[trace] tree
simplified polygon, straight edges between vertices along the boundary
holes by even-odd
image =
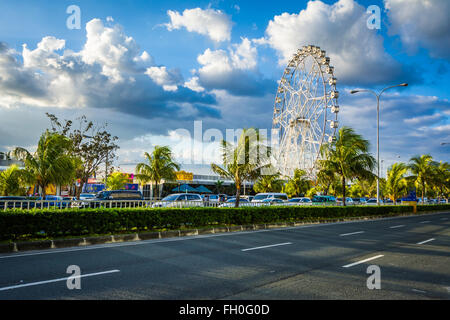
[[[26,149],[18,147],[12,151],[12,155],[19,160],[24,162],[29,182],[36,183],[42,190],[42,196],[45,200],[46,192],[46,188],[51,184],[58,185],[62,185],[71,183],[75,177],[76,159],[69,153],[72,149],[72,141],[63,135],[47,130],[39,140],[36,152],[32,154]]]
[[[25,187],[30,179],[26,171],[21,169],[15,164],[10,166],[4,171],[0,172],[0,195],[5,196],[13,196],[24,195],[26,192]]]
[[[237,144],[232,144],[224,140],[221,142],[222,152],[222,167],[216,164],[211,164],[211,169],[222,177],[227,178],[234,181],[236,188],[236,198],[235,207],[239,207],[241,187],[243,181],[255,181],[264,173],[273,174],[274,172],[270,168],[270,164],[266,161],[271,151],[268,147],[264,145],[264,140],[257,129],[251,128],[247,129],[243,129],[242,133],[239,138]],[[269,172],[262,172],[265,168]]]
[[[61,124],[56,116],[52,114],[46,113],[51,122],[53,132],[58,133],[69,138],[72,141],[71,152],[73,156],[79,159],[76,171],[76,178],[80,180],[80,187],[77,188],[76,193],[77,199],[81,195],[83,185],[87,183],[89,178],[96,175],[100,169],[101,164],[105,163],[105,177],[107,177],[112,170],[112,161],[116,158],[115,153],[119,147],[116,143],[118,137],[112,135],[106,131],[107,123],[99,126],[90,121],[84,116],[78,118],[79,123],[77,128],[73,129],[73,122],[70,120],[65,120],[65,124]]]
[[[158,195],[155,197],[159,197],[158,190],[158,186],[162,180],[175,181],[176,179],[176,171],[180,171],[180,166],[174,161],[171,149],[167,146],[155,146],[153,151],[150,155],[147,151],[144,155],[148,163],[138,163],[135,170],[136,174],[135,176],[141,184],[155,183],[155,193]]]
[[[216,192],[217,194],[221,194],[222,192],[222,190],[224,185],[224,181],[220,180],[218,180],[217,182],[216,180],[215,186]]]
[[[253,186],[254,191],[257,193],[278,192],[280,192],[283,187],[284,182],[280,179],[280,175],[278,174],[275,174],[271,175],[263,175],[257,179],[256,183]]]
[[[409,162],[408,167],[412,174],[409,178],[421,189],[421,193],[422,203],[424,203],[424,199],[427,185],[431,184],[433,180],[434,167],[436,164],[434,163],[431,155],[426,154],[426,155],[412,157]]]
[[[123,173],[119,172],[114,172],[107,178],[106,185],[108,190],[121,190],[125,188],[125,186],[128,182],[129,181],[127,176]]]
[[[373,156],[369,152],[369,142],[361,137],[362,136],[355,133],[353,129],[348,127],[342,127],[339,131],[339,136],[332,144],[324,144],[321,148],[321,153],[323,160],[321,160],[322,167],[334,173],[340,178],[343,192],[343,205],[346,206],[346,181],[358,178],[367,179],[371,178],[373,174],[372,172],[375,166],[376,162]]]
[[[441,197],[445,197],[446,192],[448,195],[450,188],[450,164],[446,162],[440,161],[434,168],[434,170],[432,180],[433,184],[437,190],[439,202],[441,199]]]
[[[288,181],[284,187],[284,191],[291,197],[296,196],[300,196],[306,194],[311,187],[312,186],[312,182],[306,177],[306,172],[303,170],[299,169],[295,169],[294,172],[294,176],[288,180]]]
[[[399,197],[401,195],[407,192],[407,182],[405,178],[408,168],[404,163],[395,163],[389,168],[386,183],[386,194],[396,205],[396,201]]]

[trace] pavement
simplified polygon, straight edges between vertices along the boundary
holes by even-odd
[[[0,255],[0,299],[142,299],[199,300],[222,299],[230,300],[357,299],[450,299],[450,212],[360,221],[307,225],[297,227],[160,239],[82,247],[13,253]],[[379,267],[380,289],[368,289],[367,282],[373,283],[373,274],[368,272],[368,267],[374,265]],[[69,266],[78,266],[82,273],[74,280],[67,271]],[[76,284],[79,280],[80,289],[69,289],[67,283]]]

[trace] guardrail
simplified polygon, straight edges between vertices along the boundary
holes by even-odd
[[[96,208],[176,208],[199,207],[234,207],[234,202],[230,203],[213,201],[173,201],[151,200],[119,200],[97,201],[75,200],[2,200],[0,203],[0,210],[15,209],[46,209],[50,208],[55,209],[65,209],[69,208],[73,209]],[[241,202],[239,206],[246,207],[250,206],[252,207],[273,205],[271,206],[342,206],[342,203],[325,202],[299,203],[290,203],[286,202],[280,203],[269,203]],[[362,205],[369,205],[376,206],[376,203],[365,204],[363,203],[347,203],[347,206]],[[395,205],[392,203],[382,203],[383,206],[389,205],[390,206]]]

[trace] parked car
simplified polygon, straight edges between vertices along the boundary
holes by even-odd
[[[152,206],[153,208],[170,207],[202,207],[204,206],[202,197],[198,194],[186,193],[179,193],[177,194],[172,194],[153,204]]]
[[[288,201],[288,197],[286,193],[258,193],[252,200],[253,203],[263,202],[264,200],[269,199],[279,199],[283,201]]]
[[[82,193],[81,195],[80,193],[80,198],[81,202],[83,200],[87,200],[95,198],[97,196],[94,194],[86,193]]]
[[[336,198],[333,196],[314,196],[312,200],[313,203],[336,203]]]
[[[348,197],[346,197],[346,204],[354,204],[354,202],[352,198]],[[336,201],[338,203],[343,203],[343,198],[337,198]]]
[[[278,204],[279,205],[285,204],[285,201],[281,200],[283,199],[273,198],[266,198],[268,199],[264,199],[261,203],[267,205],[274,205]]]
[[[81,208],[95,208],[104,207],[109,208],[142,206],[145,202],[135,202],[140,200],[144,200],[142,193],[140,191],[132,190],[113,190],[109,191],[102,191],[97,194],[94,198],[83,201],[80,205]]]
[[[237,198],[230,198],[224,203],[219,206],[220,207],[235,207],[236,199]],[[239,206],[251,206],[251,205],[250,201],[247,200],[249,199],[241,198],[240,197]]]
[[[288,200],[287,204],[290,205],[310,205],[312,204],[312,200],[310,198],[306,197],[299,197],[297,198],[293,198],[289,200]]]

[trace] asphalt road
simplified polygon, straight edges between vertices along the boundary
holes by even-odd
[[[446,213],[376,220],[316,225],[277,229],[123,243],[77,248],[71,248],[0,255],[0,299],[232,299],[450,299],[450,214]],[[81,289],[68,290],[66,269],[71,265],[78,265],[81,270]],[[380,269],[381,289],[367,289],[367,267],[376,264]]]

